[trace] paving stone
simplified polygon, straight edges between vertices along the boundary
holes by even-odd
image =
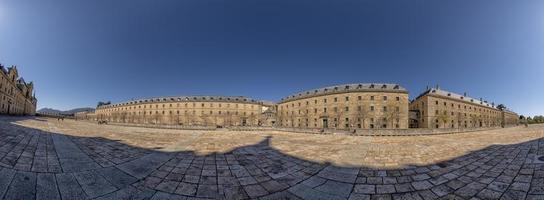
[[[315,188],[316,190],[330,194],[343,197],[349,197],[349,195],[353,187],[353,184],[346,183],[334,181],[329,180],[325,183]]]
[[[173,200],[184,200],[187,198],[185,197],[173,194],[171,194],[163,192],[158,192],[153,195],[151,199],[152,200],[166,200],[164,199]]]
[[[121,189],[103,196],[102,196],[96,199],[99,200],[110,200],[127,199],[125,200],[134,199],[150,199],[156,192],[153,190],[147,190],[149,189],[144,190],[140,190],[135,188],[131,186],[127,186],[127,187]]]
[[[151,173],[161,165],[172,157],[170,154],[158,153],[153,153],[155,154],[150,154],[142,157],[138,159],[116,166],[125,172],[130,175],[139,179],[143,178]]]
[[[36,197],[36,174],[31,172],[17,172],[14,176],[10,186],[8,190],[4,196],[4,199],[35,199]]]
[[[394,185],[376,185],[376,193],[379,194],[386,194],[395,193],[396,191]]]
[[[36,195],[36,199],[46,199],[48,200],[61,199],[59,191],[57,185],[56,179],[54,174],[39,173],[37,176]]]
[[[267,195],[268,194],[269,194],[263,187],[257,184],[253,185],[249,185],[243,186],[244,189],[248,195],[249,196],[252,198],[254,198]]]
[[[204,185],[202,184],[198,186],[197,193],[197,197],[210,198],[218,198],[219,195],[217,185]]]
[[[361,184],[355,184],[354,189],[353,188],[354,193],[369,194],[375,194],[376,192],[376,187],[375,185]]]
[[[113,186],[107,180],[98,174],[91,171],[86,171],[84,172],[74,173],[74,176],[80,185],[83,190],[88,196],[92,198],[104,195],[112,192],[118,189]]]
[[[196,195],[196,193],[198,185],[196,184],[181,182],[178,186],[174,193],[187,196],[192,196]]]
[[[87,196],[82,189],[76,179],[72,174],[66,174],[56,174],[57,182],[60,194],[61,194],[62,199],[87,199]]]
[[[1,178],[0,179],[0,196],[4,196],[10,185],[14,176],[15,176],[15,171],[11,169],[5,168],[0,168],[0,177],[3,177]]]
[[[429,189],[433,186],[430,182],[425,180],[426,181],[415,181],[411,183],[414,189],[418,190],[422,190]]]

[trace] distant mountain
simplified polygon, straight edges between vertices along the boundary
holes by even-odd
[[[82,111],[92,112],[96,109],[92,108],[78,108],[65,111],[62,111],[50,108],[43,108],[39,110],[38,109],[37,113],[51,114],[56,115],[62,114],[63,115],[72,115],[78,112],[84,112]]]

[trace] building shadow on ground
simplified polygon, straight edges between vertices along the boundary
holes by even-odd
[[[101,137],[77,137],[26,127],[13,123],[22,120],[43,120],[29,117],[2,117],[0,125],[0,196],[4,199],[472,199],[544,199],[544,161],[540,162],[534,157],[544,154],[544,142],[542,138],[512,145],[495,145],[443,162],[419,166],[411,166],[394,169],[382,169],[365,166],[349,167],[306,160],[283,153],[270,145],[272,137],[268,137],[255,144],[239,147],[227,152],[199,155],[191,151],[163,152],[158,149],[147,149],[125,144],[120,141]]]

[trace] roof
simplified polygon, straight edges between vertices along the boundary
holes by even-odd
[[[398,84],[384,83],[354,83],[350,84],[346,84],[330,86],[301,92],[297,93],[281,99],[280,103],[288,102],[290,101],[324,95],[340,93],[357,92],[394,92],[407,93],[408,91],[403,87]]]
[[[170,96],[168,97],[158,97],[148,98],[123,102],[119,103],[100,106],[102,108],[108,108],[120,106],[131,105],[150,103],[159,102],[228,102],[243,103],[258,104],[262,104],[262,101],[256,100],[242,96]]]
[[[481,100],[464,95],[462,95],[437,88],[431,88],[425,91],[416,98],[417,99],[426,95],[430,95],[441,96],[462,101],[469,103],[476,104],[486,107],[497,109],[496,106],[498,106],[493,104],[495,103],[491,103],[486,100],[481,99]]]

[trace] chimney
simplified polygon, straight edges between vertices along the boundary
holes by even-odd
[[[465,91],[463,96],[466,97],[467,95],[467,93]]]
[[[429,86],[427,84],[426,89],[426,91],[429,90]]]
[[[438,90],[440,89],[440,88],[438,84],[436,86],[437,91]]]

